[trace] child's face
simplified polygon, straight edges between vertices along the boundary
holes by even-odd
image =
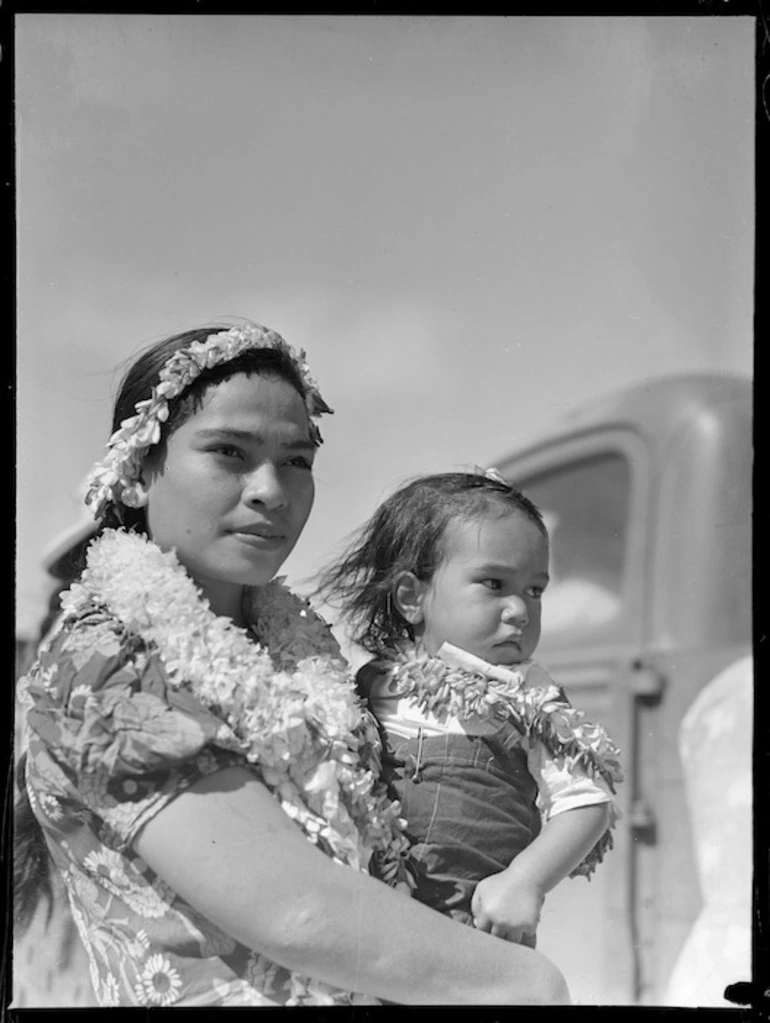
[[[414,631],[428,653],[435,654],[443,642],[449,642],[493,664],[512,665],[530,658],[536,649],[541,629],[541,597],[548,581],[548,540],[533,521],[517,510],[499,516],[451,523],[445,536],[445,556],[427,587],[422,602],[423,621]]]

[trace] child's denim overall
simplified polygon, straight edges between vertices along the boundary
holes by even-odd
[[[509,724],[492,735],[476,736],[449,734],[408,739],[388,736],[382,771],[396,798],[401,801],[417,875],[415,898],[462,922],[472,924],[471,897],[478,881],[505,868],[540,832],[540,816],[536,806],[537,785],[527,768],[527,753],[520,747],[521,735]]]

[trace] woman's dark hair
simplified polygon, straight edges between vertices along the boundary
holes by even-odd
[[[13,845],[14,853],[13,876],[13,923],[17,936],[21,936],[27,929],[39,904],[47,905],[47,921],[50,920],[54,897],[51,875],[51,860],[42,830],[33,812],[25,785],[26,753],[18,759],[15,771],[16,797],[13,819]]]
[[[169,415],[162,427],[159,450],[174,431],[199,409],[208,388],[240,373],[278,376],[294,387],[304,400],[306,389],[295,364],[287,353],[277,349],[255,348],[246,351],[230,361],[205,370],[195,379],[183,393],[169,402]],[[149,398],[153,389],[158,383],[160,372],[172,355],[196,342],[204,342],[211,335],[231,329],[224,325],[216,325],[190,330],[167,338],[146,349],[134,362],[124,376],[115,401],[111,433],[117,431],[124,420],[136,414],[135,404]],[[114,504],[109,506],[102,520],[102,528],[116,528],[121,526],[146,533],[146,518],[144,510]]]
[[[14,923],[20,934],[27,929],[40,899],[47,902],[49,920],[53,902],[50,858],[42,830],[33,812],[24,781],[26,756],[21,756],[16,769],[16,800],[14,810]],[[255,348],[246,351],[232,360],[203,371],[183,393],[169,403],[169,417],[163,425],[159,446],[200,407],[208,387],[240,373],[272,375],[287,381],[305,399],[306,389],[295,364],[287,353],[277,349]],[[227,326],[213,325],[174,335],[145,349],[126,372],[116,398],[111,432],[115,432],[125,419],[135,415],[137,403],[150,397],[153,387],[158,384],[160,371],[174,353],[196,342],[203,342],[212,334],[228,330]],[[146,533],[145,510],[111,505],[100,522],[100,529],[120,526]],[[77,555],[70,559],[71,578],[64,580],[65,586],[79,576],[84,566],[86,544],[81,544]],[[41,640],[55,618],[59,601],[56,608],[50,607],[41,629]],[[321,405],[318,411],[327,411],[328,407]]]
[[[352,639],[374,655],[401,638],[415,639],[413,629],[394,607],[392,593],[397,578],[405,571],[412,572],[419,580],[430,581],[444,554],[444,539],[448,525],[455,519],[467,520],[494,514],[502,515],[517,510],[532,521],[547,538],[547,531],[541,514],[534,504],[514,486],[481,473],[448,473],[419,477],[406,484],[382,503],[368,522],[355,533],[344,554],[321,572],[315,593],[318,597],[341,609],[352,626]]]

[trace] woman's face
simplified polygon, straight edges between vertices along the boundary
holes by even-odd
[[[242,588],[268,583],[294,548],[312,507],[314,497],[313,462],[316,449],[309,436],[309,422],[303,399],[289,383],[276,376],[238,374],[207,389],[201,407],[173,432],[166,443],[145,465],[144,478],[148,493],[147,518],[151,538],[163,549],[173,548],[217,614],[230,616],[240,624]]]

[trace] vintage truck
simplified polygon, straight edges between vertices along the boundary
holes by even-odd
[[[697,695],[719,671],[751,652],[752,387],[748,379],[702,374],[651,381],[594,402],[564,419],[552,432],[525,449],[498,459],[495,466],[539,505],[550,529],[552,582],[543,601],[543,634],[537,654],[576,705],[604,724],[623,750],[626,780],[617,793],[623,817],[615,832],[615,848],[588,884],[582,877],[564,882],[548,897],[537,944],[561,966],[577,1002],[600,1004],[661,1004],[672,968],[702,904],[678,743],[681,719]]]

